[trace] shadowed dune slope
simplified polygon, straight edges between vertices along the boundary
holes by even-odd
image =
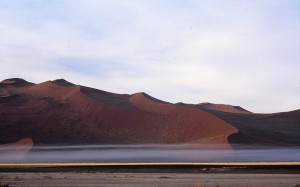
[[[294,122],[294,123],[299,125],[300,127],[300,110],[295,110],[293,111],[288,112],[274,113],[276,114],[267,115],[267,116],[263,118],[266,119],[274,119],[284,121]]]
[[[231,144],[244,144],[268,146],[300,146],[300,120],[299,118],[300,114],[299,110],[288,112],[279,113],[271,114],[248,114],[230,113],[215,111],[210,110],[209,112],[215,115],[236,127],[240,132],[230,135],[228,139]]]

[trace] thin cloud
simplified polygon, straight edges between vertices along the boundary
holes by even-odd
[[[184,1],[157,1],[130,0],[126,1],[117,0],[109,1],[58,0],[48,1],[10,1],[6,0],[0,2],[0,65],[1,73],[0,78],[22,77],[30,81],[39,82],[51,79],[64,78],[75,83],[86,85],[109,91],[123,93],[132,93],[140,91],[145,91],[160,99],[172,102],[178,102],[197,103],[206,101],[239,105],[256,112],[273,112],[300,108],[300,102],[298,84],[296,80],[300,80],[300,53],[300,6],[297,0],[255,1],[200,1],[196,0]]]

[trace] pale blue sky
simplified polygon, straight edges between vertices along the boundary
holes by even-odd
[[[159,99],[174,103],[178,102],[193,103],[208,102],[238,105],[255,112],[274,112],[300,109],[300,1],[296,0],[187,0],[41,0],[0,0],[0,79],[15,77],[20,77],[36,83],[59,78],[65,78],[71,82],[117,93],[133,93],[143,91]]]

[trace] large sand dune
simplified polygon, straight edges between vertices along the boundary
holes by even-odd
[[[22,79],[8,79],[0,82],[0,143],[4,144],[16,141],[25,137],[32,137],[34,144],[100,144],[155,143],[191,143],[214,144],[223,144],[230,148],[232,143],[264,143],[300,145],[300,138],[299,110],[285,113],[262,115],[251,113],[242,108],[225,105],[202,104],[198,105],[173,104],[158,100],[144,93],[128,94],[117,94],[78,85],[73,84],[61,79],[36,84],[30,83]]]

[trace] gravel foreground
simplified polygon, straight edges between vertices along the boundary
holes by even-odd
[[[111,173],[89,172],[0,172],[0,187],[27,187],[40,186],[51,187],[62,186],[66,187],[85,186],[104,186],[123,187],[127,186],[154,187],[168,186],[179,187],[183,186],[202,187],[227,187],[231,186],[250,187],[264,186],[269,187],[300,187],[300,174],[238,174],[206,173],[126,173]]]
[[[255,166],[247,165],[243,166],[213,165],[129,165],[93,166],[49,167],[23,166],[23,167],[11,165],[11,167],[4,165],[0,168],[0,187],[61,187],[79,187],[90,186],[97,187],[101,186],[110,187],[164,187],[168,186],[177,187],[229,187],[233,186],[248,187],[300,187],[300,168],[298,164],[295,165],[253,165]]]

